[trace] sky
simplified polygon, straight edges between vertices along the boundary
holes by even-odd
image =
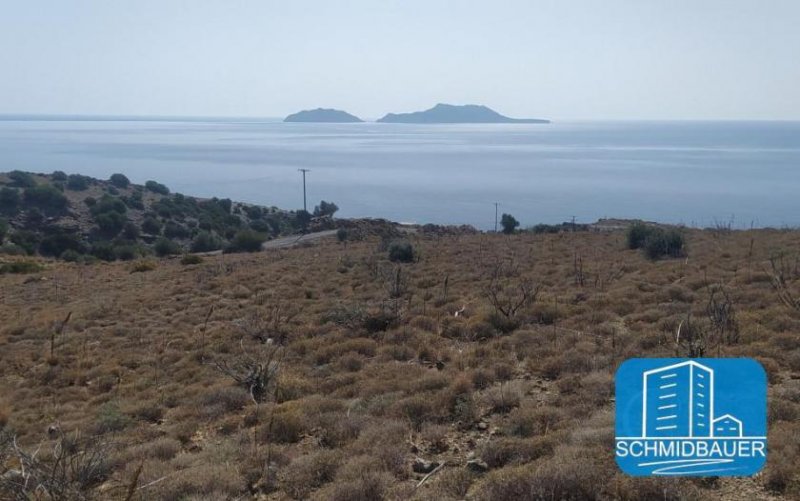
[[[0,0],[0,113],[228,116],[275,117],[318,106],[343,109],[366,119],[429,108],[437,103],[483,104],[509,116],[566,119],[736,119],[800,120],[800,0],[452,0],[215,0]]]

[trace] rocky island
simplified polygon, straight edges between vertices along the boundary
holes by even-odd
[[[394,114],[390,113],[376,121],[387,123],[550,123],[546,119],[517,119],[504,116],[485,106],[479,105],[453,105],[440,103],[428,110],[409,113]]]
[[[337,123],[351,123],[364,122],[359,118],[342,110],[317,108],[313,110],[304,110],[286,117],[283,122],[314,122]]]

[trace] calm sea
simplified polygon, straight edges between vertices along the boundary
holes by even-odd
[[[512,213],[525,225],[566,221],[591,222],[602,217],[635,218],[700,226],[732,223],[735,227],[800,225],[800,122],[558,122],[548,125],[452,125],[362,124],[287,124],[274,120],[196,119],[47,120],[6,116],[0,120],[0,172],[15,169],[42,172],[60,170],[103,178],[120,171],[139,184],[153,178],[175,191],[197,196],[216,196],[285,208],[303,207],[300,168],[310,169],[307,179],[309,207],[323,199],[339,204],[341,217],[372,216],[406,222],[465,223],[488,229],[494,225],[494,202],[500,202],[500,211]]]

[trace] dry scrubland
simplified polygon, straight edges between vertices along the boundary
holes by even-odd
[[[139,499],[439,499],[798,499],[800,495],[800,310],[800,231],[688,231],[688,258],[652,261],[625,246],[624,232],[532,235],[411,236],[419,260],[405,264],[390,263],[378,239],[341,244],[331,240],[304,248],[205,258],[201,264],[183,265],[180,260],[86,265],[47,262],[43,271],[26,275],[0,274],[0,404],[2,496],[14,497],[22,457],[31,493],[36,483],[62,498]],[[703,350],[707,356],[751,356],[760,360],[769,374],[769,459],[765,472],[752,479],[657,480],[628,478],[617,471],[613,458],[613,372],[628,356],[697,356]],[[251,392],[239,382],[252,368],[264,376]],[[683,343],[674,343],[681,322]]]

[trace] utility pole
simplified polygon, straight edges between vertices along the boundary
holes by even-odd
[[[302,172],[303,184],[303,195],[304,211],[308,212],[307,211],[306,190],[306,173],[311,171],[309,169],[301,168],[302,169],[298,169],[298,171]]]
[[[495,202],[494,204],[495,208],[495,219],[494,232],[497,233],[498,229],[498,207],[499,203]]]

